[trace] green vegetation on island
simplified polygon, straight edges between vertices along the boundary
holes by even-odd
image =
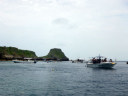
[[[63,53],[61,49],[57,48],[55,48],[51,49],[49,53],[48,54],[48,55],[41,57],[37,57],[35,53],[35,52],[27,50],[22,50],[15,47],[9,47],[3,46],[5,47],[1,46],[0,47],[0,60],[11,60],[15,59],[24,60],[26,58],[30,58],[38,60],[50,60],[65,61],[69,61],[69,58],[66,57],[64,53]]]
[[[13,59],[18,58],[33,58],[37,57],[35,53],[35,52],[27,50],[23,50],[13,47],[4,47],[0,46],[0,59],[11,59],[15,58]]]
[[[64,61],[68,61],[69,60],[61,50],[62,49],[56,48],[52,48],[54,49],[51,49],[49,53],[47,53],[49,54],[43,57],[43,58],[51,60],[57,60]]]

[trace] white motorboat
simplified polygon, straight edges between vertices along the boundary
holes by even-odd
[[[117,64],[114,62],[102,62],[100,63],[94,63],[96,64],[91,63],[87,63],[87,67],[100,68],[110,68],[115,67],[113,66]]]
[[[97,59],[93,60],[95,57],[86,63],[87,64],[87,67],[92,67],[92,68],[111,68],[114,67],[117,64],[110,59],[110,61],[103,61],[104,59],[100,59],[104,57],[98,56],[96,57]],[[97,61],[94,61],[97,60]],[[107,59],[105,58],[105,59]]]
[[[36,63],[36,61],[34,60],[24,60],[26,61],[18,60],[13,60],[14,63]]]

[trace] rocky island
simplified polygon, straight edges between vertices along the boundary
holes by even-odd
[[[37,57],[35,53],[35,52],[27,50],[22,50],[15,47],[7,47],[3,46],[5,47],[0,46],[0,60],[9,60],[18,59],[31,58],[36,58]]]
[[[48,60],[63,61],[69,61],[69,58],[66,57],[64,53],[63,53],[61,49],[57,48],[55,48],[51,49],[49,53],[48,54],[48,55],[41,57],[37,57],[35,53],[35,52],[29,50],[25,50],[19,49],[15,47],[9,47],[3,46],[5,47],[1,46],[0,47],[0,60],[3,61],[13,60],[16,59],[21,60],[25,60],[25,58],[30,58],[36,60],[34,59],[38,60],[42,60],[40,61],[44,60]]]
[[[51,49],[49,53],[47,54],[49,55],[43,56],[43,59],[51,60],[64,61],[69,61],[69,58],[66,57],[64,53],[63,53],[61,49],[57,48],[52,48],[54,49]]]

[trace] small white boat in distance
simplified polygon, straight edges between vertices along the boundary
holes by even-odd
[[[15,63],[36,63],[36,60],[28,60],[30,59],[24,61],[20,60],[11,60]]]
[[[111,60],[113,59],[111,59],[108,61],[107,62],[107,58],[103,58],[103,56],[98,56],[96,57],[95,57],[87,62],[86,65],[87,63],[87,67],[98,68],[111,68],[115,66],[117,64]]]

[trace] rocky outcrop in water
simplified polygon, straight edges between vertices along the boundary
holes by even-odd
[[[61,49],[57,48],[52,48],[54,49],[51,49],[47,56],[42,57],[46,59],[52,60],[65,61],[69,61],[69,58],[66,57],[64,53],[63,53]]]
[[[15,59],[30,58],[34,58],[37,57],[35,53],[35,52],[27,50],[23,50],[13,47],[0,47],[0,59],[4,59],[8,60]]]

